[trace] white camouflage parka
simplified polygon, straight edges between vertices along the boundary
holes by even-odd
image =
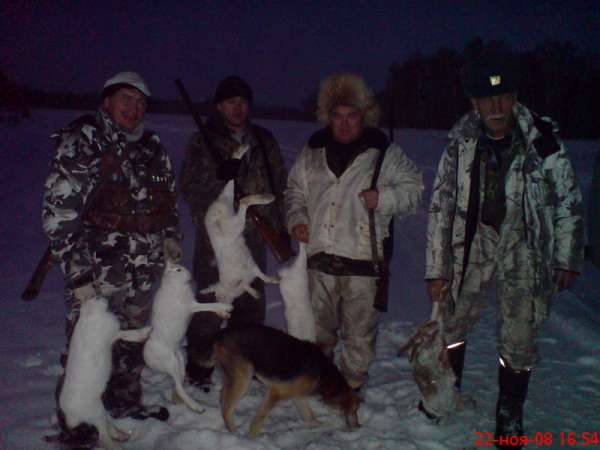
[[[513,109],[517,130],[524,141],[524,150],[514,158],[505,179],[507,217],[519,218],[520,224],[503,223],[502,227],[524,230],[524,245],[516,246],[507,257],[520,263],[511,265],[500,257],[497,270],[525,280],[534,291],[549,290],[552,284],[552,273],[554,269],[580,272],[583,264],[583,237],[582,196],[564,144],[555,133],[559,130],[554,122],[534,115],[523,105],[516,102]],[[426,279],[451,279],[453,297],[457,300],[464,271],[464,254],[468,239],[467,227],[478,219],[469,207],[473,165],[481,128],[480,120],[473,110],[461,118],[449,133],[450,142],[442,155],[433,187],[428,219],[426,251]],[[500,239],[498,253],[502,256],[504,239]]]
[[[424,188],[421,172],[397,145],[388,143],[382,132],[371,127],[365,131],[371,138],[367,140],[366,149],[356,156],[339,178],[328,168],[326,154],[326,141],[320,138],[324,131],[316,132],[299,155],[289,173],[285,198],[287,213],[287,224],[290,234],[296,225],[304,224],[309,226],[308,256],[321,252],[359,260],[372,260],[368,213],[359,194],[370,188],[375,168],[375,164],[381,150],[388,146],[377,183],[379,202],[375,211],[375,221],[379,255],[383,252],[382,242],[389,234],[389,223],[393,215],[402,218],[415,213]]]

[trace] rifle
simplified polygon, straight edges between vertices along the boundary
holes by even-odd
[[[294,255],[290,245],[290,241],[286,239],[280,234],[259,214],[254,206],[250,206],[247,211],[247,216],[252,220],[263,239],[275,257],[280,263],[288,260]],[[177,78],[175,82],[185,105],[193,118],[199,131],[202,132],[204,126],[201,118],[195,109],[192,101],[181,79]],[[216,165],[218,165],[224,161],[224,157],[219,153],[217,149],[207,144],[207,147]],[[235,187],[234,191],[237,200],[245,195],[244,194],[235,180]]]
[[[50,246],[48,246],[44,254],[35,269],[21,296],[22,300],[27,301],[34,300],[38,295],[42,285],[43,285],[45,278],[48,273],[56,263],[56,261],[53,257],[51,251]]]
[[[370,234],[374,268],[378,275],[376,283],[376,291],[373,303],[373,307],[380,312],[387,312],[388,297],[389,291],[389,265],[393,248],[393,221],[390,222],[390,237],[383,239],[383,255],[380,257],[377,245],[377,241],[375,221],[375,212],[372,208],[368,213]],[[384,158],[387,150],[383,148],[376,162],[375,169],[370,189],[376,189],[377,182]]]

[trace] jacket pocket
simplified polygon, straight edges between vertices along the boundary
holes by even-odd
[[[361,254],[366,254],[371,255],[372,253],[371,245],[370,230],[368,221],[366,222],[358,222],[358,249]]]
[[[538,174],[531,174],[531,182],[529,186],[529,190],[532,201],[535,208],[542,208],[550,206],[553,204],[553,197],[551,188],[548,184],[546,179]]]

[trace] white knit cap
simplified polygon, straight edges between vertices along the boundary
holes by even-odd
[[[119,84],[124,84],[129,85],[137,89],[142,92],[145,96],[149,97],[151,94],[149,89],[146,83],[143,79],[138,73],[131,71],[124,71],[116,74],[112,77],[108,79],[105,83],[103,87],[103,93],[106,92],[106,89],[112,86]]]

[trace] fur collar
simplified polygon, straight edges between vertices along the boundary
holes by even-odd
[[[380,150],[384,150],[388,148],[390,144],[387,138],[383,132],[377,128],[371,127],[366,127],[363,131],[363,138],[367,148],[375,148]],[[333,139],[330,128],[326,127],[315,132],[308,140],[308,146],[312,149],[318,149],[326,147]]]

